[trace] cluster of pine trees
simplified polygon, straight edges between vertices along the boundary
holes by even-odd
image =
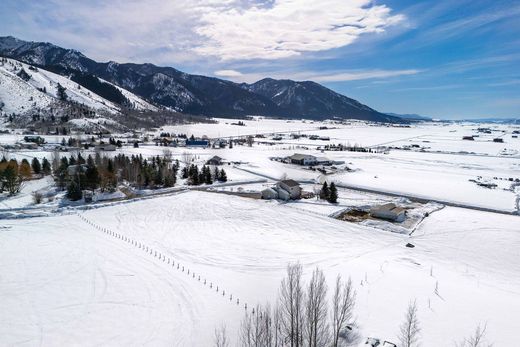
[[[86,159],[80,153],[76,156],[64,157],[55,160],[54,167],[55,165],[54,174],[58,187],[67,190],[67,197],[72,201],[82,199],[82,190],[92,190],[101,189],[102,192],[107,191],[114,191],[119,180],[123,180],[140,189],[147,188],[152,188],[172,187],[176,182],[176,177],[179,166],[178,160],[172,163],[168,159],[157,156],[150,159],[144,159],[142,155],[136,156],[127,156],[121,153],[113,158],[102,156],[98,152],[93,158],[90,154]]]
[[[51,166],[49,162],[45,157],[41,163],[37,158],[33,158],[31,163],[26,159],[22,159],[20,163],[15,159],[8,160],[4,156],[0,161],[0,193],[6,192],[10,195],[16,195],[20,190],[23,182],[30,179],[35,175],[47,175],[51,173]]]
[[[320,198],[324,200],[326,200],[331,203],[337,203],[338,193],[337,189],[334,182],[330,183],[330,188],[326,181],[324,182],[320,192]]]
[[[222,182],[227,182],[227,175],[224,169],[219,170],[215,167],[212,174],[210,166],[203,165],[201,169],[195,164],[192,164],[183,168],[182,173],[182,178],[187,180],[189,185],[211,184],[215,181]]]
[[[172,161],[166,157],[156,156],[149,159],[144,159],[142,155],[136,156],[138,155],[127,156],[123,154],[120,154],[114,157],[115,165],[119,173],[121,178],[140,188],[150,188],[171,187],[175,185],[179,164],[178,160]]]

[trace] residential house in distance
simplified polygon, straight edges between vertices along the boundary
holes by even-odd
[[[288,179],[280,181],[276,184],[277,187],[280,195],[280,190],[282,190],[288,193],[289,193],[289,198],[292,199],[300,199],[301,195],[302,189],[299,184],[299,183],[291,179]]]
[[[317,159],[314,155],[300,154],[296,153],[288,157],[287,158],[290,163],[300,165],[314,165],[317,163]]]
[[[299,184],[300,183],[290,179],[280,181],[273,187],[268,188],[264,189],[261,193],[262,199],[266,199],[268,200],[272,199],[291,200],[296,200],[301,198],[302,193],[302,189]]]
[[[395,222],[403,222],[406,217],[406,210],[401,207],[396,206],[393,202],[381,205],[372,207],[370,210],[370,215],[375,218],[383,219]]]
[[[213,156],[213,157],[209,159],[206,163],[206,165],[216,165],[214,166],[222,165],[223,163],[223,158],[222,158],[218,156]]]

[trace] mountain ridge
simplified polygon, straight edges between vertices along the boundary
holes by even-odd
[[[76,50],[63,48],[47,42],[30,42],[8,36],[0,38],[0,55],[50,69],[62,68],[91,74],[129,91],[146,100],[179,112],[208,116],[221,116],[242,117],[250,115],[257,115],[286,118],[306,118],[318,120],[335,118],[346,119],[358,119],[379,122],[407,122],[401,118],[379,112],[357,101],[312,81],[277,80],[266,78],[251,84],[243,84],[208,76],[188,74],[172,67],[163,67],[148,63],[140,64],[133,63],[97,62]]]

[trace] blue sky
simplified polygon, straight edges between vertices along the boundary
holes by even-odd
[[[35,1],[3,0],[0,15],[0,35],[11,35],[31,41],[48,41],[67,48],[74,48],[99,61],[146,62],[171,66],[187,72],[221,77],[239,82],[250,82],[266,77],[314,80],[381,111],[400,113],[416,113],[441,118],[520,117],[520,1],[456,1],[338,0],[174,0],[127,0],[101,1],[47,0]]]

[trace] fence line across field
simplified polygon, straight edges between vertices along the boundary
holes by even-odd
[[[176,264],[174,259],[166,256],[166,255],[159,253],[155,250],[141,242],[113,231],[107,228],[102,227],[82,215],[77,213],[81,220],[96,229],[108,235],[124,241],[145,252],[160,260],[164,263],[171,264],[171,268],[174,269]],[[187,271],[187,276],[191,275],[190,274],[190,268],[183,266],[177,261],[176,269],[182,272]],[[202,283],[200,273],[197,277],[195,272],[191,271],[192,276],[189,277],[196,280]],[[225,291],[221,287],[220,289],[223,297],[226,296]],[[229,296],[229,301],[232,302],[233,300],[233,296],[232,292]],[[236,305],[240,305],[240,301],[238,297],[234,297],[236,298]],[[204,280],[203,285],[206,286],[207,282],[207,278],[203,278]],[[220,292],[219,291],[219,287],[220,286],[216,285],[216,293]],[[209,288],[212,289],[213,287],[213,282],[210,282]],[[247,310],[247,303],[244,303],[244,309]]]

